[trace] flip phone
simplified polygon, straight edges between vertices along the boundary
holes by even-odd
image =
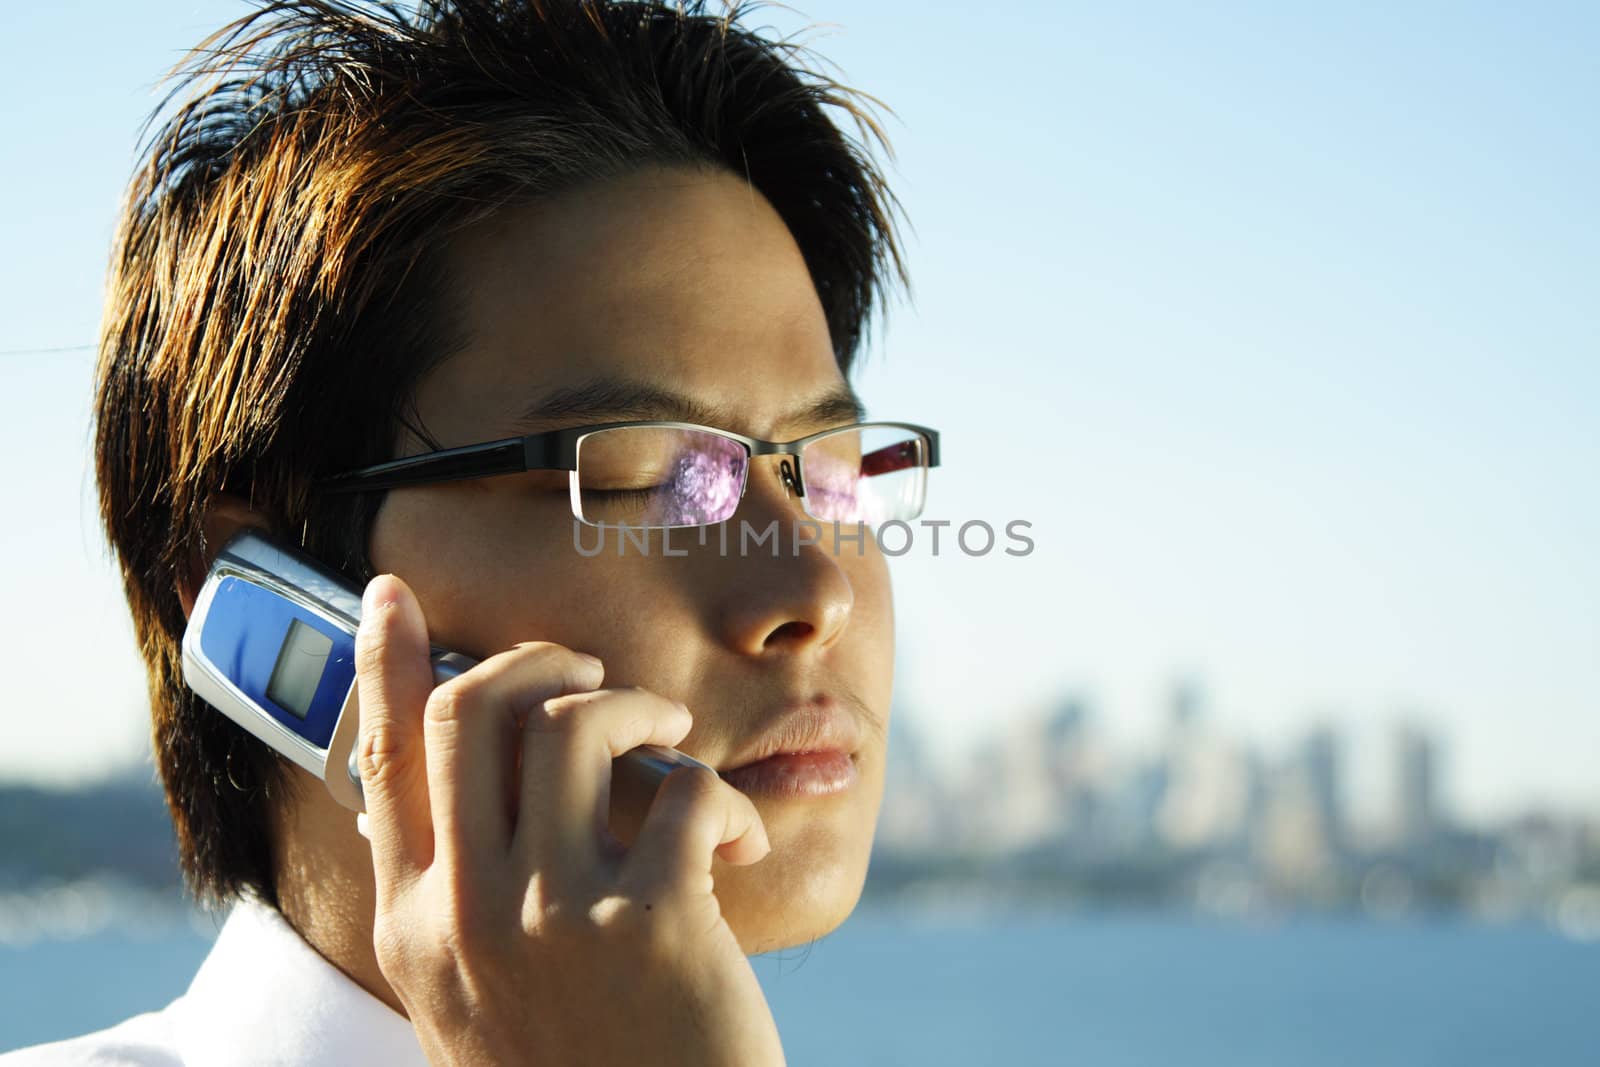
[[[361,613],[361,595],[346,580],[312,559],[250,530],[233,537],[219,553],[195,602],[181,645],[185,683],[208,703],[281,754],[324,781],[335,800],[352,811],[365,811],[356,756],[359,716],[354,657],[355,636]],[[670,747],[646,745],[627,752],[615,762],[628,778],[653,787],[679,766],[714,769]],[[436,648],[430,652],[436,684],[470,669],[477,662],[459,653]]]

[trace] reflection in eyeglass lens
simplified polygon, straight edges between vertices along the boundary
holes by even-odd
[[[748,458],[741,444],[715,434],[677,428],[626,427],[596,432],[580,440],[578,455],[580,517],[586,522],[613,525],[662,527],[703,525],[727,520],[737,508]]]
[[[874,526],[892,520],[908,520],[920,514],[925,491],[926,470],[921,437],[893,428],[869,428],[831,435],[810,444],[802,456],[806,495],[806,512],[822,521],[861,522]]]

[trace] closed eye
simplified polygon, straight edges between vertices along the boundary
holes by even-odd
[[[644,502],[672,492],[674,487],[667,485],[656,485],[639,488],[606,489],[585,487],[581,491],[585,497],[601,497],[619,502],[634,501]]]

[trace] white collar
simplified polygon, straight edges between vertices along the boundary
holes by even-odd
[[[379,1062],[387,1067],[426,1067],[427,1062],[410,1022],[364,989],[318,954],[274,908],[246,899],[235,905],[186,993],[167,1010],[174,1014],[172,1036],[183,1063],[245,1065],[342,1065]]]

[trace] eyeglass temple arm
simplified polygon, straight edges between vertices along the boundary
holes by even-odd
[[[404,458],[372,466],[323,482],[318,488],[325,492],[377,491],[419,484],[427,484],[548,468],[552,444],[543,434],[451,449],[416,457]]]
[[[901,441],[873,451],[862,456],[860,468],[862,476],[875,476],[924,465],[917,453],[917,441]],[[927,467],[937,466],[939,452],[937,432],[922,430],[927,444]]]

